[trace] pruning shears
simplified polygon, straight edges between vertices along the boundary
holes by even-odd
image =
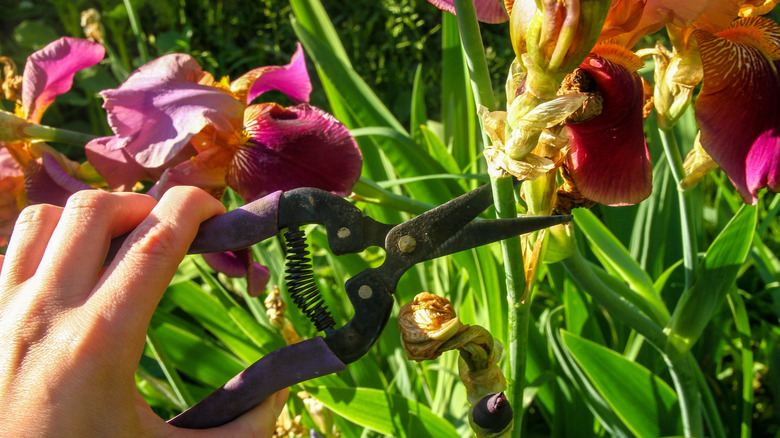
[[[197,404],[170,420],[170,424],[180,427],[198,429],[215,427],[229,422],[258,405],[276,391],[313,378],[341,371],[367,353],[377,341],[388,321],[392,310],[394,293],[401,276],[415,264],[570,221],[572,217],[568,215],[498,219],[477,219],[492,203],[491,187],[486,184],[400,224],[385,224],[363,215],[362,211],[342,197],[317,188],[300,188],[284,192],[278,191],[206,221],[201,225],[189,253],[194,254],[240,250],[287,230],[287,284],[291,298],[324,335],[283,347],[264,356]],[[353,318],[339,329],[325,306],[315,283],[301,225],[317,224],[325,226],[330,250],[337,255],[361,252],[371,246],[383,247],[387,256],[380,266],[364,270],[346,281],[345,290],[354,310]],[[121,238],[112,247],[118,248]]]

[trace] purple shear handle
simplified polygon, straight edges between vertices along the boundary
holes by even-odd
[[[245,248],[278,234],[278,207],[282,191],[276,191],[236,209],[214,217],[202,223],[188,253],[193,254],[216,252],[232,251]]]
[[[277,191],[249,203],[239,208],[211,218],[202,223],[195,238],[188,251],[189,254],[198,254],[231,251],[246,248],[254,244],[279,234],[279,228],[277,224],[279,201],[283,192]],[[106,259],[105,265],[109,264],[115,257],[129,235],[129,233],[112,240]]]
[[[255,407],[277,391],[295,384],[321,376],[345,370],[347,366],[332,352],[322,337],[317,337],[287,346],[268,354],[234,377],[221,387],[197,404],[167,422],[172,425],[183,428],[202,429],[217,427],[233,420]]]

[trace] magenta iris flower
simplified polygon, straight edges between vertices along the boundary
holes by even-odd
[[[41,143],[37,144],[34,152],[31,148],[32,144],[22,140],[18,141],[0,141],[0,233],[0,243],[5,242],[20,210],[29,203],[51,203],[63,205],[73,191],[90,187],[71,176],[62,164],[70,164],[66,158]],[[96,64],[104,58],[105,50],[102,45],[88,40],[68,37],[63,37],[28,56],[22,78],[22,94],[15,114],[30,123],[39,123],[45,111],[57,96],[70,90],[75,75],[78,71]],[[3,138],[15,137],[10,133]],[[51,153],[58,154],[56,159]]]
[[[643,62],[622,47],[607,45],[599,45],[593,50],[604,55],[590,54],[580,66],[592,79],[603,100],[601,114],[584,122],[567,124],[572,137],[571,150],[567,157],[567,168],[578,191],[586,198],[601,204],[615,206],[636,204],[649,196],[652,189],[652,169],[643,130],[643,87],[641,79],[636,71]]]
[[[226,187],[232,187],[246,202],[271,192],[305,186],[320,188],[347,196],[360,175],[362,155],[348,129],[331,115],[308,104],[311,86],[300,44],[288,65],[255,68],[234,81],[217,81],[190,56],[183,54],[166,55],[139,68],[119,88],[102,92],[114,136],[96,139],[87,145],[88,159],[114,189],[129,190],[140,180],[159,181],[166,186],[187,184],[201,187],[219,197]],[[281,91],[299,105],[286,107],[273,103],[251,103],[269,89]]]
[[[501,23],[507,21],[509,18],[504,6],[504,2],[501,0],[474,0],[475,7],[478,20],[487,23]],[[442,10],[455,14],[454,0],[427,0],[433,5]]]
[[[736,20],[730,27],[716,34],[700,30],[695,32],[699,44],[704,72],[703,85],[695,105],[695,115],[701,131],[701,144],[710,156],[724,170],[747,204],[757,204],[757,191],[764,187],[776,192],[780,191],[780,102],[780,25],[762,16]]]

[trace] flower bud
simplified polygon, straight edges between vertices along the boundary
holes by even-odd
[[[472,408],[469,414],[469,421],[472,429],[479,438],[498,438],[507,435],[512,430],[513,422],[513,411],[511,405],[503,392],[492,394],[488,394],[478,401]]]
[[[407,356],[410,360],[420,361],[434,359],[441,355],[440,347],[464,328],[456,314],[450,302],[445,298],[434,295],[427,292],[422,292],[415,297],[413,301],[406,304],[400,309],[399,324],[402,342]]]
[[[611,0],[519,0],[514,3],[510,20],[510,34],[515,52],[519,59],[527,51],[534,66],[546,75],[558,81],[580,64],[595,45],[600,33],[611,4]],[[556,90],[542,90],[553,94]]]

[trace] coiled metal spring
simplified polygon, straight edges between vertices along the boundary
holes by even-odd
[[[327,308],[318,289],[314,276],[313,270],[305,237],[305,232],[295,227],[291,227],[284,235],[287,247],[286,280],[288,290],[295,304],[312,322],[318,331],[323,331],[335,327],[335,322]]]

